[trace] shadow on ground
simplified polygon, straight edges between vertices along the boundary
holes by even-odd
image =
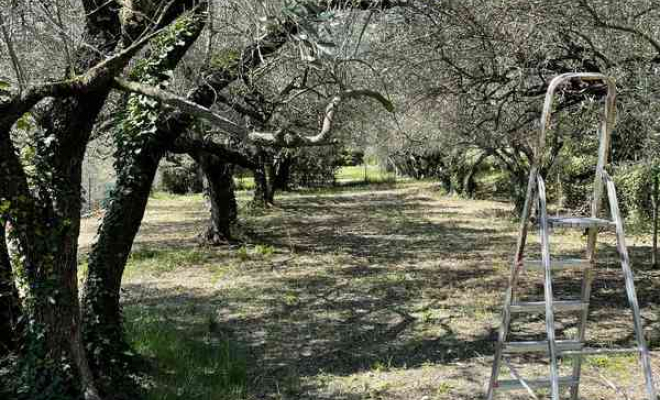
[[[227,334],[243,343],[250,355],[251,391],[256,398],[418,399],[427,396],[434,399],[476,399],[488,375],[515,236],[516,226],[502,217],[509,210],[505,204],[489,202],[469,202],[437,197],[427,190],[390,189],[377,192],[343,193],[339,195],[284,197],[272,212],[248,218],[246,224],[253,243],[275,248],[274,254],[248,254],[240,257],[232,249],[213,250],[213,265],[189,266],[183,275],[177,272],[158,281],[145,279],[126,282],[126,303],[162,310],[162,315],[178,315],[171,322],[179,324],[183,333],[192,323],[203,324],[204,319],[193,320],[185,316],[212,313]],[[630,339],[617,315],[623,312],[625,295],[612,268],[596,282],[593,307],[604,310],[594,322],[595,329],[618,344]],[[656,272],[642,269],[638,289],[645,316],[651,319],[660,295]],[[558,278],[558,295],[580,292],[574,275]],[[558,318],[560,334],[576,328],[571,316]],[[542,293],[533,276],[523,279],[528,295]],[[200,225],[198,214],[183,216],[185,231]],[[171,232],[172,226],[146,225],[146,231]],[[530,326],[542,325],[542,315],[526,319]],[[141,245],[158,245],[157,241],[145,241]]]

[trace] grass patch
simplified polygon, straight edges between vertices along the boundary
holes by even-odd
[[[174,200],[179,200],[183,198],[190,201],[195,201],[203,199],[203,193],[192,193],[183,195],[162,191],[155,191],[150,194],[150,198],[156,200],[165,200],[169,201]]]
[[[585,362],[588,365],[611,374],[621,374],[628,375],[637,363],[638,356],[634,355],[599,355],[595,356],[586,357]]]
[[[240,177],[238,178],[234,178],[235,190],[239,191],[252,190],[254,189],[255,185],[254,178],[252,177]]]
[[[150,376],[146,399],[151,400],[189,399],[212,400],[236,400],[245,398],[247,377],[245,356],[242,350],[228,340],[213,340],[212,323],[186,326],[185,336],[171,321],[166,321],[153,312],[147,311],[137,305],[125,309],[127,337],[132,348],[142,356],[152,361],[155,367]],[[199,337],[196,341],[191,333],[196,328]]]
[[[335,176],[336,180],[340,182],[345,181],[357,181],[376,182],[390,180],[395,180],[396,178],[395,174],[386,171],[377,165],[372,165],[366,166],[363,165],[359,166],[355,166],[343,167],[339,169]]]
[[[212,261],[212,256],[207,252],[202,251],[199,249],[173,249],[140,249],[131,253],[127,262],[125,275],[129,277],[133,276],[138,273],[146,272],[157,276],[174,270],[180,267],[185,267],[193,265],[197,266],[207,264]]]

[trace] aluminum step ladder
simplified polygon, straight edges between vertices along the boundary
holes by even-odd
[[[570,73],[557,76],[551,81],[545,100],[541,121],[541,132],[532,163],[518,237],[516,253],[509,280],[491,375],[486,391],[486,400],[492,400],[498,391],[515,390],[526,390],[531,397],[538,398],[533,389],[549,387],[552,400],[560,400],[560,387],[570,387],[570,399],[578,400],[582,361],[584,356],[623,353],[635,353],[639,355],[645,379],[647,396],[651,400],[657,400],[651,368],[649,351],[645,341],[639,308],[625,240],[623,222],[620,215],[614,182],[605,170],[609,151],[611,134],[615,121],[616,88],[613,79],[597,73]],[[545,183],[540,173],[546,136],[549,129],[554,95],[560,84],[574,79],[585,81],[598,81],[607,85],[608,90],[604,116],[599,128],[599,152],[590,217],[554,218],[548,216]],[[592,283],[594,275],[597,235],[601,229],[612,229],[616,231],[617,247],[625,281],[626,290],[632,314],[637,347],[626,349],[592,349],[584,346]],[[575,228],[588,230],[586,259],[550,259],[550,228]],[[522,313],[545,313],[546,340],[539,341],[507,342],[512,315]],[[554,271],[571,268],[583,270],[582,290],[579,300],[555,300],[553,293],[552,276]],[[508,361],[508,356],[535,353],[549,356],[550,369],[548,378],[526,380]],[[543,271],[544,289],[544,302],[522,302],[517,300],[516,289],[520,274],[525,269]],[[569,340],[557,340],[555,336],[554,313],[559,311],[570,311],[579,313],[577,337]],[[524,254],[530,218],[536,207],[541,243],[541,260],[526,260]],[[559,365],[557,360],[562,357],[573,357],[572,375],[559,377]],[[608,197],[610,218],[605,220],[599,217],[604,194]],[[499,379],[500,370],[503,363],[507,364],[513,379],[503,380]]]

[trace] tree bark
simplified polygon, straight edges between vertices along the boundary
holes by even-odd
[[[267,158],[263,151],[260,151],[256,157],[258,161],[253,171],[254,183],[254,192],[253,196],[252,207],[261,208],[266,208],[272,204],[271,188],[269,183],[266,166],[267,165],[266,158]]]
[[[237,220],[238,212],[236,199],[234,191],[233,172],[233,167],[218,157],[213,155],[203,155],[197,158],[200,165],[204,172],[208,183],[207,194],[210,204],[211,212],[211,216],[207,230],[204,236],[207,242],[213,245],[226,244],[232,240],[231,231],[231,227]]]
[[[652,179],[653,183],[652,196],[652,216],[653,226],[652,249],[652,263],[653,267],[657,267],[658,263],[658,222],[659,214],[658,212],[660,204],[660,185],[658,173],[655,168],[652,171]]]
[[[474,198],[476,190],[475,176],[477,172],[480,165],[485,161],[489,154],[483,152],[476,161],[475,163],[470,166],[469,170],[465,176],[463,183],[463,195],[469,198]]]
[[[6,243],[5,223],[0,219],[0,357],[15,349],[19,339],[17,329],[17,325],[20,314],[20,310],[18,293],[15,286],[9,254]]]
[[[272,193],[271,197],[274,198],[275,191],[288,191],[291,173],[291,169],[293,161],[292,157],[287,152],[282,152],[275,157],[273,163],[269,164],[272,186]]]
[[[132,162],[132,167],[125,170],[119,176],[99,232],[99,239],[93,246],[88,261],[88,274],[85,284],[83,298],[83,331],[86,345],[94,351],[89,355],[90,361],[97,371],[103,371],[103,375],[99,377],[103,386],[108,388],[125,374],[125,364],[126,358],[121,355],[129,348],[124,339],[120,302],[120,292],[122,275],[134,240],[142,221],[153,181],[160,161],[165,152],[155,149],[144,150]]]
[[[150,116],[160,114],[159,105],[145,102],[136,94],[124,98],[127,111],[116,139],[118,143],[115,165],[118,174],[115,190],[111,193],[110,204],[99,230],[98,240],[93,246],[88,261],[88,274],[85,284],[82,302],[84,306],[83,323],[84,340],[87,348],[92,349],[89,359],[95,371],[102,372],[97,378],[108,392],[119,380],[127,377],[124,352],[128,348],[124,339],[120,304],[119,300],[122,275],[135,238],[143,218],[152,184],[160,161],[166,153],[168,145],[178,137],[180,131],[166,130],[164,126],[151,122]],[[141,65],[130,73],[135,79],[155,85],[169,78],[163,72],[173,70],[202,31],[206,20],[203,7],[198,7],[190,13],[182,16],[163,33],[158,44],[151,47],[147,57]],[[127,393],[125,398],[131,398],[134,394]]]
[[[35,165],[39,178],[35,191],[30,191],[22,166],[11,154],[0,157],[4,161],[3,170],[15,186],[8,189],[3,183],[6,200],[10,203],[9,217],[21,257],[20,273],[25,297],[23,310],[26,321],[25,356],[19,359],[22,378],[29,388],[27,395],[41,395],[44,390],[52,390],[54,395],[76,392],[88,399],[97,399],[98,395],[86,357],[80,334],[77,282],[77,243],[80,225],[82,160],[92,127],[110,89],[109,80],[106,88],[93,87],[81,94],[48,102],[34,115],[42,125],[44,135],[37,139]],[[114,3],[97,4],[92,0],[82,2],[88,12],[83,39],[99,51],[82,48],[77,51],[73,74],[84,74],[111,55],[116,46],[120,23]],[[4,143],[0,147],[13,153],[13,145]],[[51,382],[61,382],[54,388]]]

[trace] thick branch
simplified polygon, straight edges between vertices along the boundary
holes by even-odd
[[[143,95],[157,100],[166,105],[177,108],[189,114],[203,119],[216,126],[220,129],[228,133],[244,136],[247,134],[247,130],[234,122],[218,114],[207,108],[185,98],[168,91],[152,86],[126,80],[119,78],[115,78],[115,87],[118,89]]]
[[[70,79],[35,86],[18,93],[11,93],[3,99],[0,96],[0,135],[8,134],[9,130],[15,122],[41,100],[47,97],[63,97],[91,92],[98,90],[110,84],[113,76],[119,73],[129,59],[133,57],[140,49],[163,30],[159,30],[146,36],[129,47],[112,57],[99,63],[83,74]]]
[[[289,147],[314,146],[324,144],[331,135],[336,111],[338,106],[346,99],[369,97],[379,102],[390,112],[394,111],[394,105],[380,93],[369,90],[348,90],[336,95],[329,103],[327,107],[321,131],[316,136],[307,136],[283,129],[273,133],[251,132],[230,120],[218,114],[207,108],[168,91],[151,86],[129,81],[119,78],[115,78],[115,85],[118,89],[144,95],[158,100],[164,104],[175,107],[189,114],[207,121],[225,132],[239,136],[250,141],[266,145]]]
[[[364,89],[362,90],[350,90],[342,92],[334,97],[329,103],[326,108],[324,120],[321,130],[317,135],[311,136],[307,136],[284,130],[280,130],[274,133],[270,133],[250,132],[249,139],[254,142],[262,143],[268,145],[277,145],[287,147],[313,146],[323,144],[325,144],[331,135],[334,123],[334,119],[338,106],[346,99],[350,99],[364,97],[368,97],[381,103],[386,110],[390,112],[394,112],[394,107],[392,103],[381,94],[374,91]]]
[[[217,156],[225,162],[249,169],[253,169],[257,166],[249,157],[242,153],[229,149],[222,145],[212,141],[187,138],[180,138],[171,146],[170,150],[174,153],[183,154],[188,154],[196,160],[204,153]]]

